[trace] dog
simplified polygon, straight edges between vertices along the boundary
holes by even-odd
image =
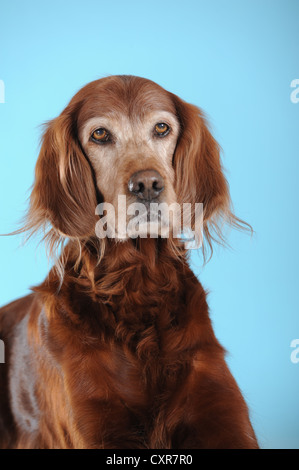
[[[42,230],[51,255],[60,252],[45,281],[32,289],[32,293],[3,307],[0,312],[0,335],[5,345],[5,364],[0,364],[0,443],[2,448],[152,449],[259,448],[249,417],[248,407],[225,362],[225,351],[216,338],[211,325],[205,291],[189,267],[185,237],[165,236],[166,228],[174,229],[182,219],[180,215],[169,221],[163,212],[151,221],[152,205],[202,205],[202,223],[203,247],[212,247],[213,239],[222,238],[222,222],[241,227],[242,223],[232,212],[229,191],[220,160],[220,148],[211,133],[203,112],[151,81],[140,77],[122,75],[106,77],[88,84],[79,91],[60,115],[46,126],[36,167],[28,214],[23,230],[31,234]],[[144,208],[145,217],[134,226],[135,204]],[[133,204],[133,210],[123,213],[118,207],[118,197],[126,197],[125,208]],[[196,234],[194,209],[188,219],[191,231]],[[108,216],[108,208],[115,208],[114,214]]]

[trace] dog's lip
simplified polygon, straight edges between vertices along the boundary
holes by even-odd
[[[153,204],[158,204],[162,202],[159,197],[149,200],[146,200],[138,198],[137,199],[136,201],[138,204],[142,204],[148,209],[146,210],[150,210],[150,205]]]
[[[147,214],[147,222],[152,222],[156,223],[157,222],[161,222],[162,220],[161,214],[160,213],[156,214],[155,212],[154,216],[155,214],[155,218],[154,222],[151,218],[151,211],[148,211]]]
[[[159,221],[161,221],[162,217],[161,216],[161,212],[159,211],[153,210],[150,206],[151,202],[147,202],[145,203],[143,202],[141,203],[145,206],[147,214],[147,222],[154,221],[154,222]],[[138,210],[137,208],[135,214],[130,216],[130,219],[132,219],[139,215]],[[152,219],[151,220],[151,215],[152,217]],[[154,216],[154,220],[152,220],[153,219]]]

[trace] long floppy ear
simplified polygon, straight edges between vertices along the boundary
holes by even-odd
[[[237,228],[251,227],[235,216],[230,209],[231,204],[228,185],[223,173],[220,157],[220,147],[211,134],[203,112],[195,106],[185,102],[173,94],[172,96],[181,126],[181,132],[174,156],[174,165],[176,176],[176,192],[180,203],[203,204],[203,230],[205,238],[212,252],[212,241],[224,242],[224,236],[222,230],[222,223],[227,222]],[[194,220],[192,220],[192,228],[194,231]]]
[[[27,230],[35,231],[50,223],[56,233],[61,236],[81,238],[94,234],[95,223],[96,192],[92,172],[89,164],[82,151],[76,136],[73,119],[73,114],[67,109],[57,118],[49,122],[42,139],[42,144],[35,171],[35,180],[30,199],[30,205],[27,223]]]

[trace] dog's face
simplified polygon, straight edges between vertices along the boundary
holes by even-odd
[[[119,195],[125,196],[126,206],[139,207],[136,203],[143,204],[147,215],[145,222],[139,226],[139,234],[145,235],[148,230],[153,235],[158,235],[168,228],[168,222],[173,223],[173,218],[163,220],[163,211],[157,224],[152,209],[154,203],[158,204],[165,203],[169,206],[177,201],[176,193],[174,188],[175,180],[175,173],[173,163],[173,157],[180,130],[180,126],[174,105],[168,94],[164,90],[148,81],[137,84],[115,81],[105,80],[100,82],[96,93],[91,99],[87,99],[80,110],[78,118],[78,132],[80,143],[94,170],[96,183],[104,202],[114,205],[116,218],[110,222],[115,224],[115,235],[124,238],[130,236],[130,222],[135,216],[134,211],[126,214],[126,231],[119,233]],[[128,93],[130,97],[128,102]]]
[[[146,210],[148,221],[151,215],[153,203],[176,205],[203,203],[203,231],[210,244],[212,228],[219,232],[218,221],[225,215],[232,224],[236,221],[229,209],[230,200],[227,184],[222,171],[218,145],[210,133],[202,111],[152,82],[143,78],[130,76],[111,76],[88,84],[75,95],[61,115],[49,123],[43,137],[42,146],[36,168],[36,177],[32,193],[27,228],[34,231],[50,222],[52,227],[50,237],[71,237],[79,240],[94,237],[99,214],[95,209],[100,202],[109,203],[115,208],[116,239],[130,236],[129,230],[126,234],[117,232],[118,222],[124,216],[118,210],[118,196],[126,197],[126,207],[140,202]],[[135,210],[126,212],[125,222],[127,228],[135,214]],[[163,215],[156,226],[156,236],[162,235]],[[195,229],[194,216],[191,215],[191,230]],[[144,232],[148,231],[152,224],[145,224]]]

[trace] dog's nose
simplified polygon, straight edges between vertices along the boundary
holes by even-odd
[[[158,197],[160,193],[164,190],[164,181],[162,176],[155,170],[144,170],[136,172],[132,175],[128,183],[129,191],[135,195],[139,198],[145,200],[150,201]]]

